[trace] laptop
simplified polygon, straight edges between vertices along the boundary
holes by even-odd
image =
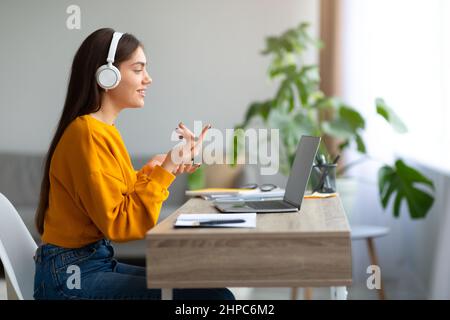
[[[315,157],[321,140],[320,137],[302,136],[298,145],[295,157],[288,180],[285,191],[284,198],[281,200],[235,201],[220,202],[216,201],[214,204],[219,211],[226,213],[253,212],[261,213],[282,212],[291,212],[300,210],[301,205],[307,185],[308,180],[312,169],[313,163]]]

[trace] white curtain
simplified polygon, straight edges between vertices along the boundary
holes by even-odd
[[[450,183],[450,89],[450,0],[343,0],[342,17],[342,98],[363,113],[367,121],[367,131],[365,137],[369,154],[376,159],[389,162],[397,155],[417,164],[422,163],[431,174],[438,187],[435,206],[423,222],[411,222],[402,211],[402,219],[387,221],[385,217],[391,215],[390,211],[385,213],[383,223],[391,226],[391,237],[381,244],[380,253],[382,262],[389,266],[392,274],[398,269],[402,257],[406,257],[405,265],[412,263],[413,273],[419,276],[428,297],[450,299],[450,251],[447,246],[450,242]],[[406,123],[409,131],[406,135],[398,135],[376,114],[374,100],[381,96]],[[365,210],[358,220],[371,223],[381,220],[379,209]],[[375,182],[377,165],[355,172]],[[375,191],[371,199],[365,193],[363,205],[371,202],[379,204]]]
[[[406,152],[416,153],[418,145],[422,151],[432,152],[450,144],[450,101],[450,0],[344,0],[343,5],[343,78],[343,94],[347,101],[351,102],[369,116],[369,140],[379,141],[380,136],[388,141],[392,140],[396,146],[401,143]],[[370,117],[373,113],[373,100],[377,97],[383,97],[395,110],[407,124],[409,133],[394,140],[392,132],[387,131],[382,120],[377,117]],[[380,145],[373,152],[383,154],[386,148]],[[448,154],[450,147],[446,151],[437,151]]]
[[[430,292],[430,298],[435,299],[450,299],[450,251],[449,247],[450,241],[450,177],[443,177],[437,187],[441,189],[437,190],[441,195],[441,197],[436,204],[435,209],[440,217],[436,232],[437,232],[436,254],[432,263],[432,272]]]

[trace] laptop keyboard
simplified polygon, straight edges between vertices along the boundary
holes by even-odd
[[[293,208],[293,206],[291,206],[281,201],[245,201],[246,205],[254,209],[282,209]]]

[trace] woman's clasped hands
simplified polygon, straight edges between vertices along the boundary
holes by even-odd
[[[207,125],[203,128],[199,137],[197,138],[190,129],[185,126],[181,121],[176,130],[176,132],[183,141],[170,150],[167,154],[159,154],[150,159],[143,167],[143,172],[149,175],[155,166],[159,165],[168,171],[177,176],[183,173],[193,173],[200,167],[199,163],[194,163],[195,157],[199,155],[202,150],[202,143],[207,131],[211,128],[211,125]]]

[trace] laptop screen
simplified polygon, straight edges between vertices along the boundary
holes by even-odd
[[[304,195],[313,164],[320,142],[320,137],[302,136],[298,145],[295,157],[287,183],[285,190],[284,200],[300,208]]]

